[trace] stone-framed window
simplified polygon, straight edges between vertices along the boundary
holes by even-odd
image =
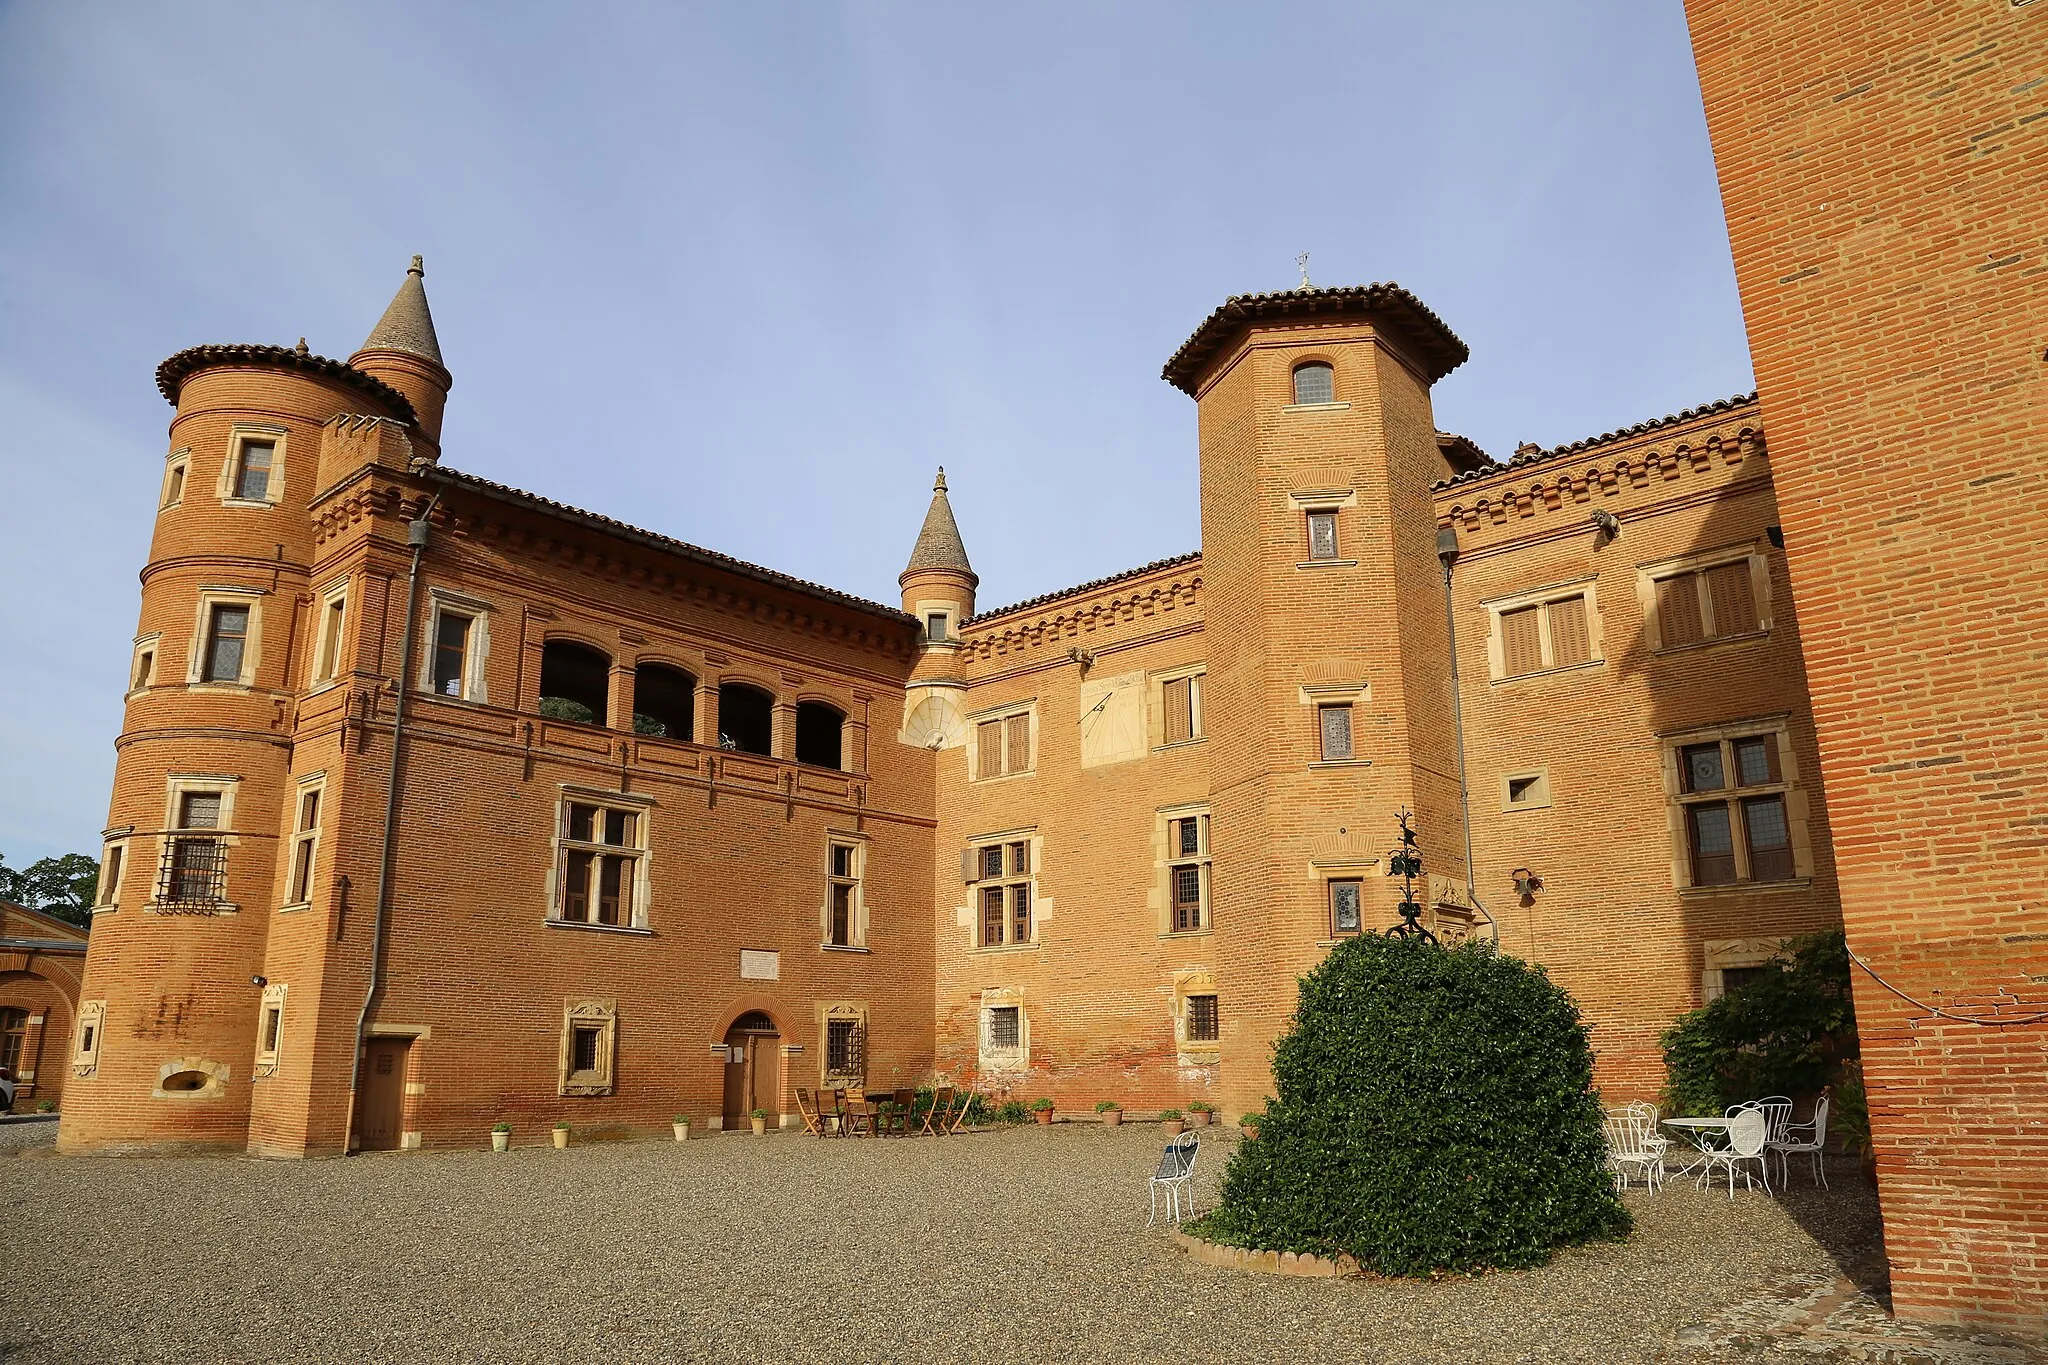
[[[1162,908],[1160,932],[1164,934],[1206,933],[1213,927],[1211,895],[1210,813],[1206,804],[1163,808],[1155,815],[1155,837],[1158,894]]]
[[[129,690],[131,693],[143,690],[154,685],[157,677],[157,662],[161,641],[161,632],[154,632],[137,637],[133,643]]]
[[[988,1074],[1021,1072],[1028,1066],[1030,1022],[1019,993],[1013,989],[992,989],[981,992],[979,1015],[979,1070]]]
[[[201,587],[198,596],[198,607],[188,651],[187,685],[253,687],[261,654],[263,621],[262,604],[264,590],[223,585]]]
[[[825,1006],[819,1017],[820,1083],[827,1088],[861,1088],[866,1082],[867,1009],[861,1004],[842,1002]]]
[[[914,612],[923,627],[923,643],[926,648],[957,649],[959,645],[958,632],[958,605],[952,601],[940,599],[926,600],[920,599],[914,603]]]
[[[1661,652],[1767,635],[1773,626],[1769,565],[1762,542],[1745,542],[1639,567],[1637,589],[1650,649]]]
[[[1490,678],[1495,682],[1604,662],[1604,639],[1595,578],[1588,577],[1529,590],[1487,601],[1483,605],[1488,614],[1488,658]]]
[[[482,703],[487,701],[486,666],[489,657],[491,603],[442,588],[429,587],[426,644],[420,663],[419,688],[441,697]]]
[[[159,512],[180,506],[184,498],[190,470],[191,450],[188,446],[173,451],[167,456],[164,476],[160,493]]]
[[[860,948],[867,944],[867,911],[863,891],[867,845],[866,835],[828,833],[826,855],[825,899],[821,915],[822,944],[830,948]]]
[[[110,912],[118,908],[123,887],[129,876],[129,844],[126,836],[132,831],[124,826],[119,832],[104,838],[100,874],[96,885],[93,909],[94,913]]]
[[[240,842],[233,833],[235,800],[241,778],[235,776],[200,774],[171,774],[167,779],[167,797],[153,892],[145,908],[155,913],[220,914],[237,913],[240,907],[226,899],[230,852]]]
[[[1805,884],[1812,874],[1808,795],[1801,789],[1786,717],[1775,716],[1664,735],[1664,780],[1669,801],[1674,883],[1683,890],[1734,889]]]
[[[1501,809],[1503,813],[1550,808],[1551,798],[1549,768],[1544,766],[1523,771],[1501,774]]]
[[[558,1093],[565,1096],[597,1096],[613,1094],[618,1019],[616,1006],[612,1000],[572,999],[565,1001],[561,1037]]]
[[[293,799],[293,831],[289,844],[283,910],[310,906],[317,884],[317,870],[323,822],[324,772],[304,778],[297,783]]]
[[[317,687],[333,682],[339,675],[347,658],[345,646],[348,621],[349,583],[345,580],[330,586],[320,594],[314,613],[314,631],[309,658],[308,684]]]
[[[1038,912],[1036,901],[1038,866],[1036,836],[1029,832],[1015,832],[976,839],[963,853],[963,880],[968,883],[973,901],[976,945],[981,948],[1020,947],[1035,943]]]
[[[1369,701],[1370,689],[1364,681],[1319,681],[1302,684],[1299,694],[1301,703],[1308,713],[1306,723],[1313,728],[1308,743],[1311,766],[1366,765],[1369,761],[1360,754],[1356,722],[1362,706]]]
[[[1153,724],[1151,728],[1152,747],[1159,748],[1195,742],[1207,738],[1205,707],[1206,664],[1194,664],[1154,674],[1151,681]]]
[[[1325,891],[1328,907],[1328,926],[1331,938],[1356,936],[1363,931],[1363,879],[1358,877],[1335,876],[1326,879]]]
[[[562,784],[556,813],[555,860],[549,921],[560,926],[623,930],[647,930],[649,822],[654,801],[648,796]]]
[[[287,429],[276,425],[238,422],[232,427],[217,489],[223,505],[242,507],[272,507],[282,499],[285,484]]]
[[[1704,1005],[1754,978],[1769,963],[1784,955],[1784,942],[1776,938],[1746,938],[1740,939],[1706,940],[1702,945],[1703,964],[1701,1001]]]
[[[256,1054],[253,1075],[258,1080],[276,1074],[279,1064],[283,1034],[283,1023],[287,986],[282,983],[267,983],[263,989],[259,1007]]]
[[[1220,1020],[1219,999],[1213,974],[1205,969],[1177,973],[1173,988],[1173,1020],[1176,1048],[1181,1065],[1213,1065],[1220,1059]]]
[[[104,1040],[107,1002],[104,998],[81,1002],[76,1022],[71,1063],[73,1074],[79,1077],[89,1077],[96,1073]]]
[[[975,717],[969,737],[969,767],[975,781],[1016,776],[1035,771],[1037,731],[1035,702],[1023,702]]]

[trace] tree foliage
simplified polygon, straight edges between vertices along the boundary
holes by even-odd
[[[1844,1061],[1859,1056],[1846,943],[1840,929],[1788,941],[1783,954],[1747,983],[1679,1019],[1661,1036],[1669,1079],[1664,1099],[1667,1110],[1686,1115],[1722,1113],[1728,1105],[1772,1094],[1798,1095],[1814,1093],[1834,1082]]]
[[[1537,969],[1476,940],[1448,950],[1416,940],[1364,936],[1343,942],[1303,981],[1291,1031],[1276,1047],[1273,1071],[1278,1092],[1225,1170],[1220,1207],[1194,1227],[1203,1236],[1249,1248],[1351,1255],[1367,1268],[1395,1276],[1542,1264],[1558,1246],[1623,1235],[1631,1225],[1604,1165],[1601,1102],[1592,1087],[1592,1055],[1585,1026],[1571,997]]]
[[[90,909],[97,897],[97,884],[100,870],[98,862],[82,853],[43,858],[18,871],[7,866],[4,855],[0,853],[0,899],[38,910],[82,927],[90,923]]]

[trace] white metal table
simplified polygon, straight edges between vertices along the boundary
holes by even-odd
[[[1663,1125],[1681,1130],[1694,1150],[1694,1156],[1678,1173],[1681,1177],[1699,1171],[1706,1165],[1708,1156],[1714,1149],[1710,1144],[1710,1134],[1718,1132],[1725,1138],[1731,1122],[1726,1116],[1662,1119]]]

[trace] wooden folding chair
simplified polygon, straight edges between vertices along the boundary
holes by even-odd
[[[957,1110],[951,1120],[947,1133],[956,1133],[967,1125],[968,1117],[979,1094],[979,1082],[977,1077],[977,1082],[960,1095]]]
[[[812,1092],[807,1089],[799,1087],[795,1091],[796,1100],[800,1117],[808,1134],[821,1138],[826,1136],[824,1119],[820,1111],[818,1103]]]
[[[838,1136],[845,1136],[847,1132],[847,1107],[845,1090],[836,1088],[828,1092],[821,1089],[818,1093],[821,1117],[830,1121],[833,1133]],[[832,1105],[830,1112],[823,1109],[828,1094]]]
[[[927,1112],[920,1132],[937,1136],[945,1136],[948,1130],[946,1126],[951,1117],[951,1111],[954,1089],[950,1085],[936,1088],[931,1109]]]

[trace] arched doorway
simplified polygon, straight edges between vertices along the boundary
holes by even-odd
[[[766,1012],[756,1010],[744,1013],[730,1025],[725,1037],[726,1055],[723,1113],[723,1125],[727,1130],[747,1128],[750,1113],[757,1108],[767,1111],[771,1125],[778,1125],[783,1110],[781,1037],[778,1026]]]

